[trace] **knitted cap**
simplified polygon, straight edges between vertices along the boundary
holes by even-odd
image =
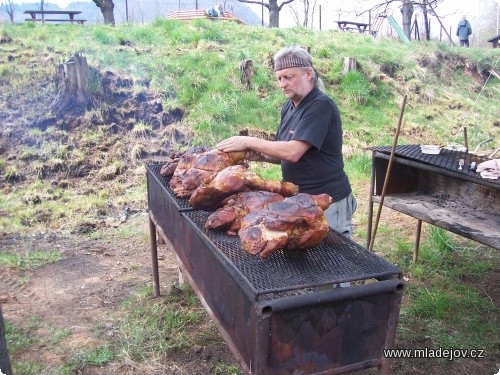
[[[312,63],[309,61],[302,58],[290,55],[277,59],[274,63],[274,70],[275,72],[281,70],[294,67],[312,67]]]

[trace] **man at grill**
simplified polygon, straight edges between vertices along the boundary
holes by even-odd
[[[312,194],[328,193],[334,201],[324,213],[331,228],[349,237],[352,235],[352,217],[357,205],[347,176],[344,170],[342,151],[342,126],[340,113],[336,104],[324,91],[324,86],[313,66],[311,56],[303,47],[295,46],[281,49],[274,55],[274,71],[280,87],[287,99],[281,110],[281,121],[274,141],[246,136],[235,136],[224,140],[217,145],[219,149],[226,152],[247,150],[247,159],[253,161],[263,161],[281,164],[283,179],[299,186],[300,192]]]

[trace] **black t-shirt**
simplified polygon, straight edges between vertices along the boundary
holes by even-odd
[[[339,201],[351,193],[351,187],[343,168],[342,145],[342,127],[340,113],[334,101],[316,87],[303,99],[297,108],[289,99],[283,106],[281,113],[281,123],[275,139],[282,141],[299,140],[309,142],[313,146],[295,163],[281,161],[283,180],[294,183],[299,186],[300,192],[315,194],[328,193],[335,201]]]

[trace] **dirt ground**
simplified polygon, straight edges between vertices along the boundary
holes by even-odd
[[[30,237],[5,235],[0,238],[0,248],[6,252],[24,254],[30,251],[58,251],[62,256],[61,260],[38,269],[22,271],[16,268],[3,267],[0,276],[0,300],[5,320],[17,326],[25,326],[30,319],[37,316],[44,326],[71,332],[63,345],[72,350],[98,342],[95,330],[98,325],[108,321],[119,305],[143,287],[152,285],[152,273],[149,243],[143,235],[125,239],[115,236],[110,241],[94,240],[84,236],[60,237],[48,234]],[[159,367],[152,368],[146,364],[140,366],[113,362],[102,368],[85,367],[81,374],[210,374],[217,363],[221,361],[229,365],[235,361],[210,319],[205,315],[201,328],[209,332],[214,337],[209,346],[175,354]],[[63,363],[68,353],[53,353],[53,346],[41,344],[30,348],[15,358],[25,361],[33,360],[46,366],[45,374],[55,374],[54,369]],[[178,268],[172,253],[163,245],[159,245],[159,262],[162,299],[178,284]],[[131,224],[141,226],[141,233],[149,233],[146,213],[140,213],[131,219]],[[44,335],[43,329],[39,329],[37,335]]]

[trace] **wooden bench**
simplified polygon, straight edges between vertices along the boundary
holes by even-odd
[[[66,22],[75,23],[83,25],[86,20],[80,19],[75,19],[75,15],[80,14],[82,11],[73,11],[51,10],[26,10],[23,14],[29,14],[31,18],[26,18],[25,21],[32,22]],[[60,15],[66,15],[70,18],[45,18],[46,15],[53,15],[51,16]]]
[[[234,21],[241,24],[244,24],[244,22],[240,20],[232,14],[228,12],[223,12],[223,16],[215,17],[211,17],[207,15],[205,10],[201,9],[196,10],[181,10],[173,12],[167,15],[167,19],[186,20],[190,20],[204,18],[215,20],[219,20]]]

